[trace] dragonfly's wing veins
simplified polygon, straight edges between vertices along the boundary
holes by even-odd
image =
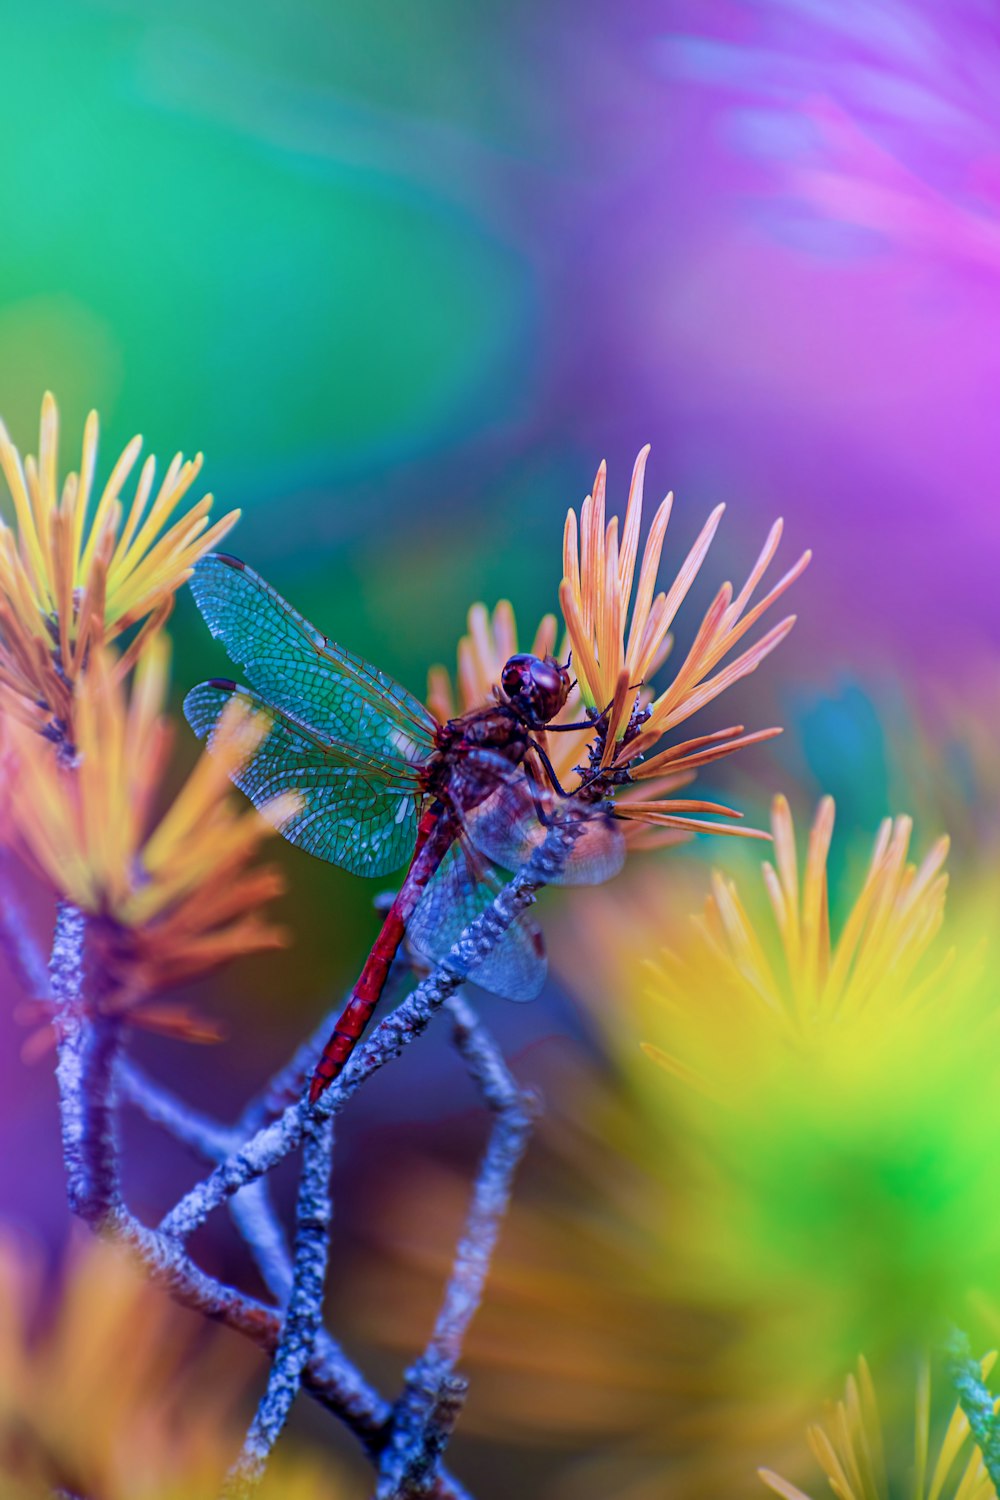
[[[267,734],[232,779],[257,807],[265,807],[283,794],[296,793],[298,806],[277,825],[286,839],[314,855],[362,876],[379,877],[398,868],[413,852],[422,793],[414,770],[395,760],[380,761],[348,744],[323,739],[264,701],[252,690],[231,684],[205,682],[191,690],[184,701],[184,712],[195,733],[211,742],[217,723],[234,694],[268,723]]]
[[[544,839],[547,827],[540,821],[536,801],[551,823],[561,823],[574,836],[560,874],[552,878],[550,883],[568,885],[599,885],[620,872],[625,860],[625,843],[620,824],[602,810],[559,798],[545,789],[535,787],[535,795],[524,771],[505,779],[487,799],[464,813],[466,831],[478,851],[503,868],[517,871]]]
[[[420,702],[389,676],[343,649],[318,631],[253,570],[224,553],[206,555],[196,564],[189,586],[213,636],[221,640],[231,658],[245,669],[249,682],[269,703],[325,739],[343,741],[386,758],[419,765],[432,750],[436,723]]]
[[[428,961],[435,964],[443,959],[466,927],[489,906],[500,887],[460,837],[451,847],[426,888],[407,924],[407,937],[411,945]],[[517,917],[488,956],[468,971],[468,979],[488,991],[519,1002],[535,998],[545,982],[547,966],[541,931],[525,912]]]

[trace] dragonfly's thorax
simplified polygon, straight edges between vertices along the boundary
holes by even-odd
[[[476,806],[490,795],[509,773],[521,765],[531,744],[530,731],[509,706],[498,703],[465,714],[440,726],[435,734],[435,750],[423,767],[423,780],[428,791],[466,809]]]

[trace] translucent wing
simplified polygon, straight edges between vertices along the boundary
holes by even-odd
[[[265,702],[253,690],[222,682],[206,682],[189,691],[183,709],[195,733],[211,742],[218,720],[234,694],[268,722],[268,734],[232,780],[260,808],[282,794],[297,793],[300,806],[278,826],[284,837],[309,853],[358,874],[378,877],[398,868],[412,853],[422,795],[416,770],[395,759],[382,761],[359,751],[354,745],[324,739]]]
[[[539,807],[550,825],[559,823],[572,837],[572,846],[561,872],[551,883],[570,885],[600,884],[618,874],[625,860],[625,840],[619,823],[600,808],[557,797],[529,781],[526,771],[502,782],[485,801],[463,813],[466,832],[477,849],[503,868],[517,871],[544,838],[547,831],[539,816]]]
[[[423,894],[407,925],[407,936],[412,946],[432,964],[442,960],[465,928],[491,903],[500,886],[471,848],[461,838],[453,844]],[[547,968],[542,932],[526,913],[519,915],[490,954],[469,971],[469,979],[486,990],[520,1002],[534,999],[544,984]]]
[[[388,759],[420,764],[432,750],[435,722],[420,702],[392,678],[341,648],[313,627],[255,572],[227,554],[215,553],[202,558],[195,567],[189,586],[212,634],[221,640],[231,658],[245,669],[250,683],[270,704],[326,740],[339,740]]]

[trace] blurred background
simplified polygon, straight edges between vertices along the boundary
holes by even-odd
[[[557,599],[564,511],[587,493],[600,458],[609,460],[609,503],[623,510],[634,453],[650,441],[649,498],[676,491],[664,571],[679,563],[712,506],[725,499],[728,513],[677,634],[682,648],[721,578],[742,579],[775,515],[786,517],[785,563],[810,545],[815,561],[793,595],[798,627],[718,723],[785,724],[787,734],[706,783],[762,819],[773,791],[786,789],[804,825],[820,791],[837,796],[843,868],[889,811],[913,813],[920,849],[945,828],[955,836],[954,880],[973,884],[996,850],[994,739],[1000,705],[996,392],[1000,358],[1000,37],[989,6],[891,0],[459,4],[459,0],[212,3],[41,3],[5,16],[6,79],[0,95],[0,412],[20,447],[34,450],[41,392],[53,388],[63,416],[63,465],[75,464],[86,410],[102,413],[102,472],[135,431],[158,456],[205,451],[205,486],[244,517],[228,544],[328,633],[422,693],[429,664],[453,661],[469,604],[511,598],[526,638]],[[381,1210],[428,1173],[414,1216],[449,1225],[452,1168],[468,1170],[484,1133],[473,1095],[442,1037],[431,1034],[356,1104],[338,1142],[338,1227],[330,1316],[374,1376],[389,1378],[421,1335],[417,1305],[386,1320],[393,1276],[354,1296],[358,1262],[379,1255]],[[376,926],[365,883],[282,848],[293,949],[236,966],[189,997],[225,1022],[230,1040],[210,1050],[142,1038],[139,1054],[192,1099],[232,1113],[353,979]],[[21,1035],[6,1004],[0,1015],[0,1212],[54,1260],[67,1233],[52,1072],[20,1062]],[[632,1435],[486,1416],[454,1460],[478,1495],[575,1494],[583,1463],[600,1494],[625,1493],[600,1465]],[[578,1006],[560,969],[536,1006],[482,1005],[522,1077],[544,1087],[559,1119],[592,1097],[576,1070],[608,1080],[606,1031]],[[154,1215],[190,1180],[191,1164],[137,1127],[129,1151],[136,1207]],[[173,618],[175,694],[225,666],[188,597]],[[675,873],[678,909],[699,906],[710,864],[749,869],[746,854],[704,842],[647,859]],[[220,1229],[205,1254],[250,1285],[237,1245]],[[680,1334],[666,1340],[681,1366],[661,1391],[664,1429],[688,1364]],[[661,1452],[650,1473],[629,1471],[630,1495],[662,1494]],[[307,1412],[301,1425],[352,1463],[351,1447]],[[571,903],[550,902],[551,919],[573,947]],[[181,722],[175,748],[178,780],[196,752]],[[595,1193],[588,1213],[611,1225],[619,1209]],[[608,1313],[606,1362],[615,1365],[617,1313]],[[390,1256],[407,1256],[394,1209]]]

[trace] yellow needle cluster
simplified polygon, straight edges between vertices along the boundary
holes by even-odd
[[[843,1400],[829,1405],[824,1423],[813,1424],[808,1431],[808,1444],[836,1500],[889,1500],[891,1491],[886,1472],[887,1440],[868,1363],[861,1357],[856,1376],[848,1376]],[[918,1372],[915,1408],[915,1434],[906,1446],[913,1459],[911,1492],[915,1500],[992,1500],[994,1489],[977,1446],[972,1441],[968,1422],[959,1405],[953,1409],[939,1447],[931,1444],[931,1388],[929,1364],[923,1362]],[[760,1478],[783,1500],[811,1500],[805,1492],[770,1469],[760,1469]],[[981,1361],[984,1380],[995,1363],[995,1353]]]
[[[229,531],[240,515],[233,510],[210,526],[211,494],[178,512],[201,469],[201,455],[188,462],[176,454],[154,494],[156,460],[151,454],[143,464],[130,502],[122,496],[143,447],[141,437],[134,437],[116,461],[102,489],[97,488],[98,416],[93,411],[86,420],[79,470],[58,478],[59,417],[55,399],[47,393],[42,405],[38,456],[23,458],[0,421],[0,463],[10,495],[13,526],[0,515],[0,709],[50,735],[71,739],[72,688],[92,649],[107,644],[134,625],[144,625],[117,667],[123,674],[136,657],[147,634],[154,632],[168,617],[176,591],[189,576],[194,563]]]
[[[115,1009],[129,1008],[152,993],[243,953],[282,944],[283,935],[260,916],[256,909],[282,891],[281,879],[273,868],[251,868],[250,861],[271,828],[253,810],[238,808],[229,791],[229,774],[253,752],[262,731],[236,700],[215,738],[212,753],[203,753],[173,802],[157,816],[172,733],[163,713],[170,647],[161,633],[146,642],[127,693],[109,652],[94,650],[75,693],[76,757],[70,765],[21,723],[9,725],[15,756],[14,786],[7,813],[11,842],[58,894],[95,918],[93,930],[111,988],[103,1003]],[[275,817],[287,816],[288,808],[275,807]]]

